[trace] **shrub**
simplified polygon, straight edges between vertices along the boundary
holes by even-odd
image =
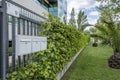
[[[80,49],[84,47],[87,42],[88,42],[89,38],[83,33],[79,31],[73,27],[67,25],[63,23],[51,16],[49,16],[49,20],[48,21],[43,23],[42,26],[42,32],[40,32],[40,36],[46,36],[48,40],[48,45],[47,50],[39,52],[35,54],[34,53],[33,59],[33,63],[28,64],[26,67],[23,67],[16,71],[12,73],[11,78],[13,80],[13,79],[18,80],[18,79],[23,80],[56,80],[56,74],[63,69],[66,64]]]

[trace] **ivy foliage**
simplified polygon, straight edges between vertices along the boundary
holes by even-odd
[[[84,47],[87,42],[88,42],[89,38],[81,32],[74,28],[75,27],[69,26],[61,22],[57,19],[50,15],[48,20],[42,24],[42,31],[40,32],[40,36],[46,36],[48,41],[47,40],[48,47],[47,45],[47,50],[38,52],[39,53],[35,53],[33,57],[33,62],[29,64],[25,67],[22,67],[16,71],[12,73],[10,77],[9,78],[13,80],[56,80],[56,74],[63,69],[66,64],[78,51]]]

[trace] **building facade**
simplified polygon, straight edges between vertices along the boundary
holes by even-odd
[[[48,9],[48,13],[49,12],[54,16],[60,18],[61,21],[66,23],[67,17],[67,0],[35,0],[38,4],[42,5],[47,11]],[[45,3],[47,4],[43,6],[41,3],[42,3],[46,4]],[[45,1],[45,2],[44,3],[44,1]]]
[[[59,17],[62,19],[60,20],[66,23],[67,19],[67,0],[58,0],[58,17]]]
[[[9,30],[8,28],[9,32],[8,30],[9,34],[9,41],[12,41],[12,30],[13,22],[12,24],[13,19],[12,16],[16,17],[15,18],[15,22],[16,32],[15,31],[16,35],[18,34],[23,35],[31,35],[33,36],[38,35],[38,31],[40,27],[40,23],[44,21],[46,21],[44,20],[48,17],[44,16],[44,14],[48,14],[48,10],[47,10],[41,6],[40,6],[37,4],[32,0],[13,0],[10,2],[5,2],[7,3],[7,7],[8,21],[8,26]]]

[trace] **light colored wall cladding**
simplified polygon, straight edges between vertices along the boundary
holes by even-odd
[[[37,4],[36,3],[35,1],[31,0],[11,0],[27,8],[40,15],[44,16],[44,14],[42,13],[48,14],[48,11],[46,10],[42,7]]]

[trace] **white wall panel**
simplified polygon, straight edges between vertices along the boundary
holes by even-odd
[[[42,37],[30,36],[16,35],[16,55],[20,55],[18,56],[28,54],[36,52],[43,50],[46,50],[47,48],[47,38],[46,37]]]
[[[34,0],[11,0],[27,8],[40,15],[44,16],[44,14],[42,13],[48,14],[48,11],[44,9],[44,8],[37,4],[36,4]]]
[[[41,50],[40,45],[41,47],[39,37],[34,37],[32,40],[32,52],[37,52]]]
[[[27,36],[17,35],[16,38],[16,54],[20,56],[21,55],[30,54],[31,52],[31,38]]]

